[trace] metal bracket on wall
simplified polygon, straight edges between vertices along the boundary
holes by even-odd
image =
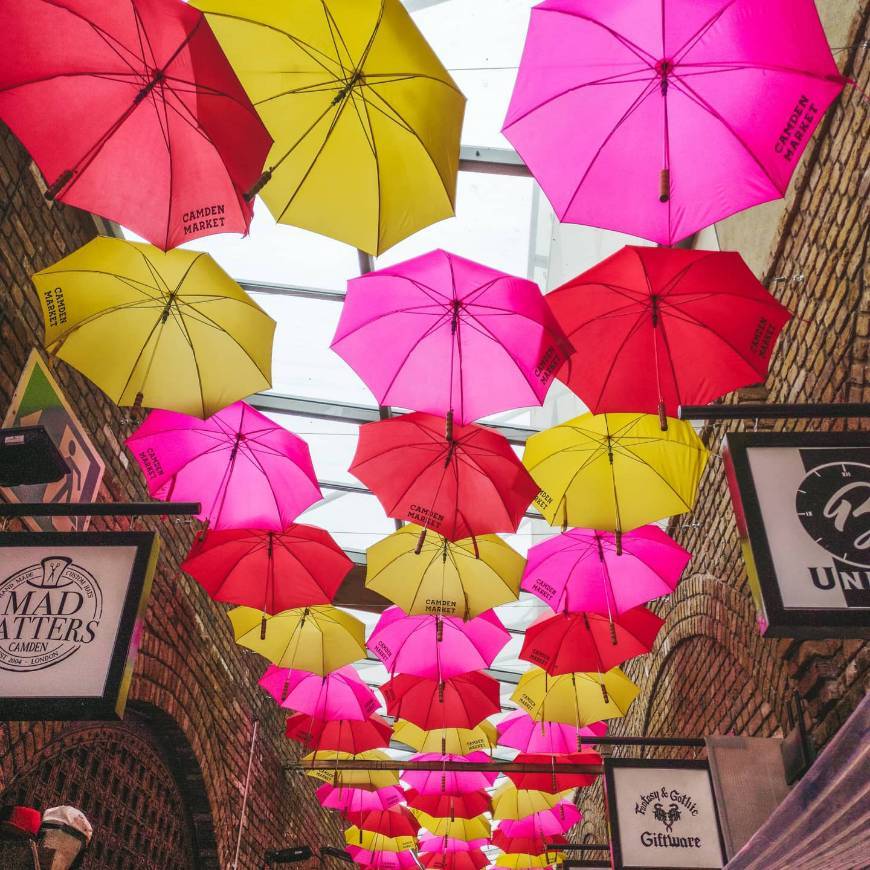
[[[789,731],[784,737],[780,748],[782,755],[786,781],[787,785],[792,785],[808,771],[816,756],[815,748],[805,726],[803,701],[799,693],[795,692],[787,704],[786,709]]]
[[[772,419],[825,419],[870,418],[870,403],[813,403],[791,404],[758,403],[714,404],[700,406],[679,406],[678,419],[700,421],[707,420],[718,421]]]
[[[16,518],[40,516],[58,517],[111,516],[139,517],[144,516],[192,516],[201,513],[201,504],[193,502],[134,502],[126,503],[104,502],[89,503],[0,503],[0,518]]]

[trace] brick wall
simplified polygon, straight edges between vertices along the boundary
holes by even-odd
[[[283,717],[272,701],[255,685],[266,661],[235,646],[223,606],[214,604],[178,567],[190,544],[192,527],[154,520],[141,525],[159,530],[164,544],[131,689],[129,707],[188,762],[180,770],[202,847],[202,867],[230,867],[234,850],[254,717],[260,719],[260,740],[255,756],[248,819],[239,867],[260,868],[265,849],[296,843],[339,845],[342,841],[335,815],[321,810],[314,797],[313,779],[288,779],[281,767],[293,758],[294,746],[282,738]],[[0,214],[11,196],[12,206],[0,226],[0,411],[5,412],[30,349],[42,339],[41,314],[29,276],[84,244],[97,233],[92,217],[64,205],[47,205],[24,151],[6,128],[0,125],[0,184],[4,192]],[[119,444],[133,430],[126,417],[94,386],[60,361],[51,361],[52,371],[107,464],[101,500],[114,501],[149,500],[137,466],[125,456]],[[4,722],[0,706],[0,796],[51,742],[62,738],[69,724]],[[126,528],[124,522],[95,521],[92,528]]]
[[[788,729],[786,705],[795,690],[805,698],[808,728],[818,748],[829,740],[867,691],[870,644],[852,640],[765,640],[759,636],[721,460],[717,455],[726,429],[736,430],[741,424],[708,425],[701,435],[712,453],[694,512],[673,522],[671,532],[694,556],[676,593],[655,608],[666,621],[652,653],[625,667],[642,690],[626,718],[613,723],[613,734],[694,736],[706,734],[779,735]],[[763,281],[795,315],[779,342],[766,385],[729,397],[728,401],[813,402],[870,402],[868,338],[870,331],[870,295],[867,291],[868,207],[870,200],[870,131],[868,104],[859,91],[848,86],[820,127],[793,180]],[[848,44],[853,47],[837,55],[844,73],[855,78],[865,93],[870,91],[870,62],[866,45],[870,7],[864,1],[856,14]],[[586,817],[577,838],[596,843],[606,839],[600,784],[579,796]],[[870,427],[867,421],[784,421],[773,427],[786,430]],[[673,751],[644,754],[691,757],[692,753]]]

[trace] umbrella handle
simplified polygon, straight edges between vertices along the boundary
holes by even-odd
[[[615,625],[611,617],[609,621],[610,637],[612,646],[617,646],[618,642],[617,637]]]
[[[658,411],[660,430],[664,432],[668,431],[668,421],[665,408],[665,404],[663,400],[658,401]]]
[[[424,543],[426,538],[427,532],[426,527],[422,528],[418,538],[416,546],[414,551],[415,555],[420,555]]]
[[[604,702],[606,704],[610,702],[609,695],[606,686],[603,681],[603,676],[601,681],[600,686]]]
[[[272,175],[271,170],[265,170],[260,177],[250,190],[243,196],[245,202],[250,203],[262,189],[271,179]]]
[[[670,198],[670,170],[666,168],[661,170],[660,175],[660,183],[659,200],[663,203],[668,202]]]
[[[261,621],[260,630],[260,640],[266,640],[267,625],[267,621],[266,614],[267,613],[263,612]]]
[[[445,426],[445,438],[450,443],[453,439],[453,433],[454,413],[451,408],[446,415]]]
[[[621,529],[616,529],[614,533],[616,551],[616,555],[620,557],[623,553],[622,542],[622,536],[623,534]]]
[[[49,201],[53,201],[59,195],[62,190],[73,178],[73,171],[68,169],[63,172],[56,180],[56,181],[47,188],[44,195],[45,199]]]

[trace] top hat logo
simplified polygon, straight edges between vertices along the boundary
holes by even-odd
[[[68,566],[72,563],[72,559],[60,556],[61,557],[46,557],[41,560],[43,575],[41,580],[33,581],[32,584],[43,588],[57,588],[68,585],[72,582],[70,579],[64,579],[64,574]]]

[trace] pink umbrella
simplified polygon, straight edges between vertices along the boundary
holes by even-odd
[[[582,820],[582,815],[575,805],[569,800],[562,800],[549,809],[531,814],[519,820],[503,820],[499,822],[498,828],[508,837],[534,837],[563,834]]]
[[[353,667],[345,666],[325,676],[315,674],[300,670],[281,668],[271,664],[258,682],[283,707],[320,719],[363,721],[378,709],[379,703],[371,689],[363,683]]]
[[[463,771],[420,771],[413,770],[403,772],[401,779],[420,795],[461,795],[481,790],[493,785],[498,774],[493,772]],[[448,754],[444,755],[432,753],[413,755],[411,761],[467,761],[487,763],[491,760],[485,752],[474,752],[465,756]]]
[[[803,151],[825,111],[847,81],[838,72],[812,0],[626,0],[604,3],[593,0],[546,0],[533,9],[522,61],[503,131],[535,175],[561,221],[613,229],[669,245],[721,219],[756,204],[782,197]]]
[[[467,841],[455,838],[424,835],[419,838],[419,851],[433,853],[467,852],[482,848],[490,844],[490,840],[484,838]]]
[[[359,788],[336,786],[327,783],[319,787],[316,792],[316,797],[323,807],[345,813],[363,812],[385,810],[398,805],[404,800],[404,790],[397,786],[390,786],[375,790]]]
[[[407,870],[418,866],[411,851],[398,852],[380,850],[374,851],[369,851],[353,845],[347,845],[346,850],[357,864],[377,870]]]
[[[154,410],[126,442],[145,474],[149,491],[157,499],[201,502],[202,508],[199,518],[207,520],[211,529],[252,528],[275,531],[284,530],[304,510],[321,498],[307,444],[297,436],[279,426],[243,402],[236,402],[205,420],[170,411]]]
[[[391,674],[402,673],[431,678],[446,678],[491,666],[495,657],[510,639],[510,635],[493,611],[487,611],[468,621],[455,617],[424,615],[408,616],[399,607],[393,606],[384,611],[366,645],[384,664]]]
[[[616,616],[654,599],[673,592],[691,555],[657,526],[647,525],[622,534],[622,555],[617,555],[614,533],[587,529],[572,529],[530,548],[521,588],[534,594],[556,611],[597,613],[603,615]]]
[[[460,425],[499,411],[541,404],[555,374],[572,351],[535,283],[503,273],[438,249],[427,254],[349,281],[347,296],[332,347],[360,375],[382,405],[393,405],[443,416],[451,413]]]
[[[603,721],[579,728],[561,723],[533,720],[524,710],[518,710],[508,715],[497,725],[498,741],[499,745],[515,748],[525,753],[563,754],[576,752],[583,746],[590,746],[595,743],[594,738],[607,734],[607,724]]]

